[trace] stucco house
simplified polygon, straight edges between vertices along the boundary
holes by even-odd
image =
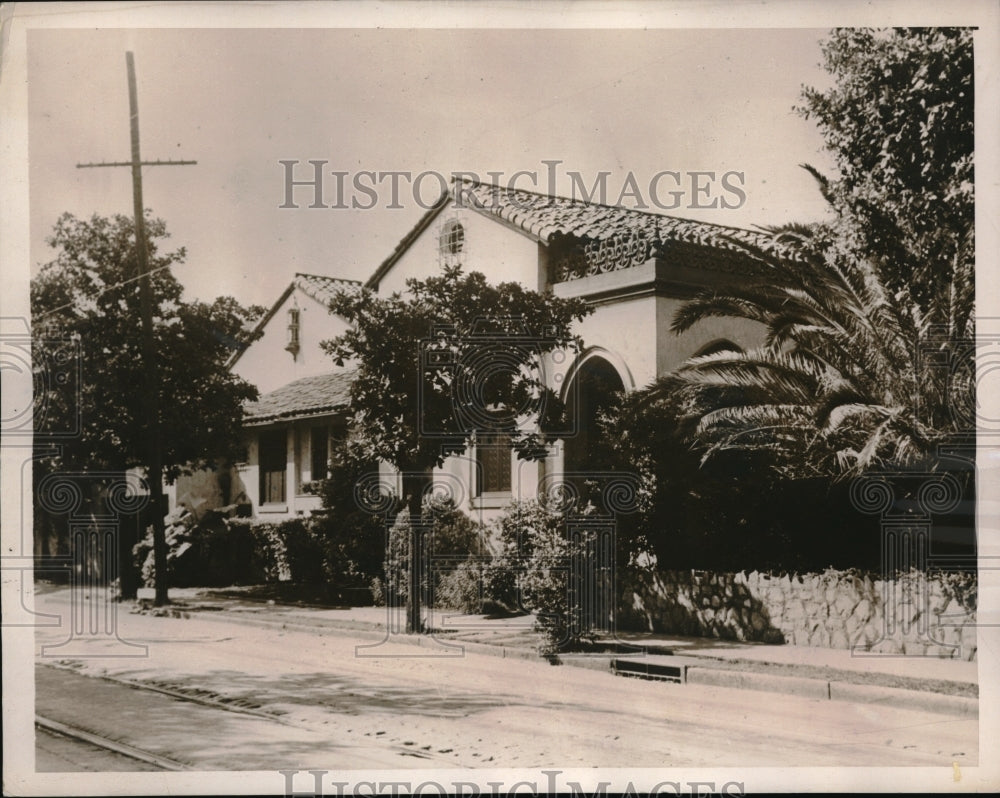
[[[577,327],[583,351],[550,353],[543,361],[546,382],[566,402],[570,417],[566,429],[540,462],[521,462],[501,436],[475,443],[460,456],[449,457],[434,477],[452,487],[461,508],[477,520],[489,521],[515,500],[535,497],[548,483],[603,469],[592,453],[597,414],[610,392],[639,390],[694,356],[724,349],[749,349],[763,344],[764,327],[732,316],[703,320],[679,336],[670,330],[676,310],[695,293],[766,278],[747,249],[769,242],[763,233],[467,181],[454,184],[373,271],[364,285],[383,296],[405,291],[407,278],[424,278],[449,263],[482,273],[491,281],[516,281],[529,289],[585,299],[594,309]],[[705,585],[725,586],[726,634],[751,639],[781,638],[803,644],[839,647],[858,644],[892,656],[911,651],[975,658],[975,606],[951,602],[948,617],[935,622],[927,609],[942,613],[950,589],[924,578],[902,589],[924,597],[892,605],[897,565],[913,561],[922,570],[933,560],[946,571],[975,561],[974,503],[956,494],[956,511],[930,508],[932,491],[917,515],[891,501],[881,511],[882,582],[832,570],[800,577],[721,573],[702,583],[702,572],[672,571],[630,584],[610,598],[598,587],[584,599],[598,607],[615,600],[629,624],[676,633],[719,635],[723,616],[714,603],[701,614],[686,609],[707,598]],[[326,311],[332,293],[360,285],[331,276],[297,274],[260,324],[261,337],[235,358],[230,367],[260,387],[260,399],[246,406],[246,460],[229,472],[189,478],[201,496],[177,489],[178,501],[192,508],[240,501],[262,522],[308,515],[321,503],[302,486],[324,474],[334,438],[346,432],[352,369],[335,367],[319,344],[346,329],[347,322]],[[401,478],[383,463],[379,481],[401,493]],[[817,616],[801,609],[812,602],[831,606],[817,627]],[[931,475],[918,472],[893,477],[927,480]],[[936,524],[940,540],[928,544]]]
[[[557,352],[545,359],[546,379],[567,403],[571,418],[564,437],[542,462],[520,462],[503,440],[491,440],[447,461],[442,470],[463,486],[468,509],[481,517],[492,516],[512,500],[534,496],[542,475],[600,467],[587,461],[588,437],[594,433],[596,413],[608,391],[641,389],[691,356],[722,348],[748,348],[761,342],[763,328],[745,320],[722,318],[705,321],[680,336],[669,330],[676,307],[696,292],[738,280],[754,279],[754,262],[739,245],[761,243],[761,233],[469,181],[459,181],[438,200],[375,269],[365,285],[382,295],[405,291],[406,279],[427,277],[446,262],[484,273],[490,281],[515,281],[534,291],[550,290],[560,297],[583,297],[595,310],[577,327],[586,347],[579,353]],[[344,433],[351,369],[336,367],[318,344],[345,329],[347,321],[329,314],[325,305],[333,292],[359,284],[331,276],[298,274],[258,326],[264,335],[233,359],[230,368],[257,385],[262,397],[246,407],[247,460],[237,466],[237,479],[255,517],[277,519],[306,514],[318,508],[318,499],[301,491],[303,485],[324,475],[331,438]]]
[[[245,407],[245,461],[183,476],[167,489],[172,508],[181,504],[197,516],[204,510],[231,504],[246,505],[254,517],[280,519],[304,515],[320,507],[319,498],[302,490],[307,482],[325,478],[331,440],[346,429],[345,412],[350,384],[349,371],[336,367],[320,348],[320,342],[340,334],[347,322],[327,312],[328,300],[339,290],[361,285],[358,281],[298,273],[257,324],[258,337],[250,347],[234,355],[227,367],[258,387],[260,398]]]

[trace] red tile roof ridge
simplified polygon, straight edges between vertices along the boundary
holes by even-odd
[[[684,217],[647,210],[591,201],[528,189],[510,187],[486,181],[474,181],[463,177],[462,183],[477,187],[494,189],[498,192],[527,194],[542,199],[550,200],[561,205],[560,209],[569,212],[571,207],[590,208],[606,210],[610,217],[615,211],[638,215],[651,220],[665,220],[675,223],[721,228],[756,237],[768,237],[764,230],[757,230],[714,222],[705,222]],[[517,208],[514,210],[541,210],[538,206],[528,208]],[[490,206],[478,206],[483,210],[490,210]]]

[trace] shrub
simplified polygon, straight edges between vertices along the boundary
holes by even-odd
[[[207,512],[199,519],[181,506],[168,516],[166,528],[167,560],[169,583],[177,587],[249,584],[264,581],[263,574],[254,564],[254,544],[247,528],[239,526],[232,530],[229,525],[236,519],[227,519],[225,510]],[[133,547],[133,558],[144,585],[148,587],[155,586],[153,543],[151,531],[147,531],[145,538]]]
[[[308,491],[321,497],[323,509],[311,517],[322,551],[321,558],[325,577],[331,597],[355,605],[384,602],[385,590],[383,564],[386,558],[387,533],[383,516],[373,515],[360,506],[354,490],[360,481],[379,469],[366,458],[357,440],[349,436],[337,442],[334,456],[329,464],[329,478],[307,484]],[[394,499],[390,501],[390,508],[398,512],[402,503]]]
[[[372,580],[381,577],[386,548],[386,530],[382,520],[359,510],[341,517],[329,513],[316,517],[314,521],[317,539],[322,551],[322,567],[331,597],[353,605],[365,605],[373,602]]]
[[[302,519],[292,519],[278,523],[256,523],[249,519],[225,517],[224,513],[214,511],[207,513],[198,521],[187,511],[176,511],[167,527],[168,565],[170,584],[179,587],[216,587],[288,581],[319,583],[324,581],[322,549],[309,521]],[[146,587],[155,585],[153,566],[152,537],[148,536],[133,548],[133,553]]]
[[[326,581],[323,565],[323,551],[321,542],[316,533],[315,524],[310,520],[296,518],[283,521],[273,526],[273,534],[269,525],[257,525],[253,531],[265,531],[276,538],[275,552],[280,554],[282,558],[279,581],[293,581],[299,583],[314,584]]]
[[[601,626],[601,619],[593,617],[584,607],[584,592],[593,589],[600,590],[609,588],[610,584],[586,585],[575,581],[570,577],[574,564],[584,563],[594,550],[594,533],[578,529],[572,538],[568,535],[564,519],[533,500],[514,503],[495,523],[502,550],[484,577],[487,596],[505,606],[535,612],[537,629],[544,634],[542,653],[548,655],[580,646],[584,639],[594,639],[594,626]],[[585,567],[583,574],[592,573],[591,569]]]
[[[978,576],[976,572],[954,571],[956,572],[940,572],[932,575],[940,578],[944,594],[949,598],[954,600],[965,610],[973,613],[977,612],[978,582]]]
[[[487,569],[487,564],[482,558],[470,557],[439,576],[434,598],[436,606],[448,608],[470,614],[476,614],[487,612],[489,608],[484,608],[484,575]]]
[[[377,576],[372,579],[369,587],[373,604],[376,606],[385,606],[386,602],[386,584],[382,577]]]
[[[650,388],[628,394],[600,417],[603,436],[610,444],[605,467],[638,473],[642,480],[639,512],[618,517],[619,564],[635,565],[644,550],[670,569],[818,571],[829,565],[842,569],[853,567],[876,571],[882,566],[881,517],[861,511],[852,498],[852,480],[834,480],[828,476],[790,479],[774,472],[770,450],[721,449],[706,461],[688,442],[698,421],[680,395]],[[952,513],[934,516],[932,549],[947,557],[974,558],[975,552],[975,480],[975,466],[957,457],[944,454],[930,470],[946,472],[959,483],[963,501]],[[902,479],[893,489],[900,509],[914,513],[917,497],[905,471],[887,474],[889,480]]]
[[[482,529],[450,501],[427,499],[422,506],[421,523],[427,530],[424,537],[424,548],[430,567],[425,567],[421,584],[421,593],[436,605],[457,609],[464,609],[482,603],[472,597],[472,588],[469,582],[474,570],[464,564],[469,560],[488,558]],[[393,599],[395,603],[404,603],[409,597],[410,539],[410,525],[408,513],[403,512],[398,515],[390,531],[384,566],[384,581],[378,587],[385,600]]]

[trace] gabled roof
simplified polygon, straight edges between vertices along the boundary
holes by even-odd
[[[253,330],[255,334],[264,328],[281,306],[297,288],[321,304],[326,308],[330,300],[340,290],[352,287],[360,287],[361,281],[301,273],[296,273],[292,281],[271,307],[257,323]],[[227,368],[231,368],[249,347],[247,346],[234,354],[227,363]]]
[[[727,249],[739,250],[738,242],[760,247],[770,239],[766,234],[734,227],[696,221],[645,211],[593,203],[519,189],[511,189],[499,185],[463,180],[458,189],[463,207],[469,207],[485,215],[493,216],[504,221],[544,244],[549,245],[555,237],[562,235],[591,240],[602,240],[639,231],[651,241],[662,244],[677,242]]]
[[[745,265],[750,261],[741,244],[756,248],[774,247],[775,241],[767,233],[616,206],[612,206],[464,179],[443,194],[396,246],[393,252],[364,284],[367,288],[377,289],[379,282],[439,213],[454,200],[456,205],[496,219],[545,246],[566,238],[588,241],[602,241],[639,232],[651,243],[651,253],[659,254],[684,252],[692,261],[706,267],[719,266],[727,269],[738,263]]]
[[[392,267],[405,252],[413,242],[430,224],[439,213],[448,205],[452,195],[451,189],[444,192],[420,219],[417,223],[400,241],[394,249],[393,253],[380,264],[372,275],[365,283],[365,287],[376,290],[381,279]]]
[[[309,296],[326,306],[333,297],[343,289],[361,285],[361,281],[330,277],[321,275],[315,275],[300,273],[296,273],[293,284]]]
[[[317,376],[301,378],[260,397],[257,401],[244,404],[244,423],[253,426],[283,420],[321,415],[344,409],[348,406],[350,389],[354,376],[354,371],[338,371]]]

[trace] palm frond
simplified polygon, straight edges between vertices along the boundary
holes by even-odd
[[[712,317],[737,317],[759,322],[766,325],[769,317],[768,311],[757,297],[736,294],[722,295],[711,293],[698,296],[686,302],[676,310],[670,329],[673,333],[680,334],[687,331],[699,322]]]
[[[821,434],[828,435],[839,432],[848,422],[863,423],[871,419],[883,420],[893,415],[896,409],[874,404],[850,403],[836,405],[828,414],[820,429]]]
[[[810,427],[812,419],[810,409],[797,404],[785,405],[767,404],[769,405],[746,405],[720,408],[703,415],[695,431],[700,434],[712,431],[730,434],[735,431],[741,433],[781,427]]]
[[[805,170],[816,180],[820,192],[823,197],[831,206],[835,205],[835,197],[832,186],[829,179],[810,164],[803,163],[799,166]]]

